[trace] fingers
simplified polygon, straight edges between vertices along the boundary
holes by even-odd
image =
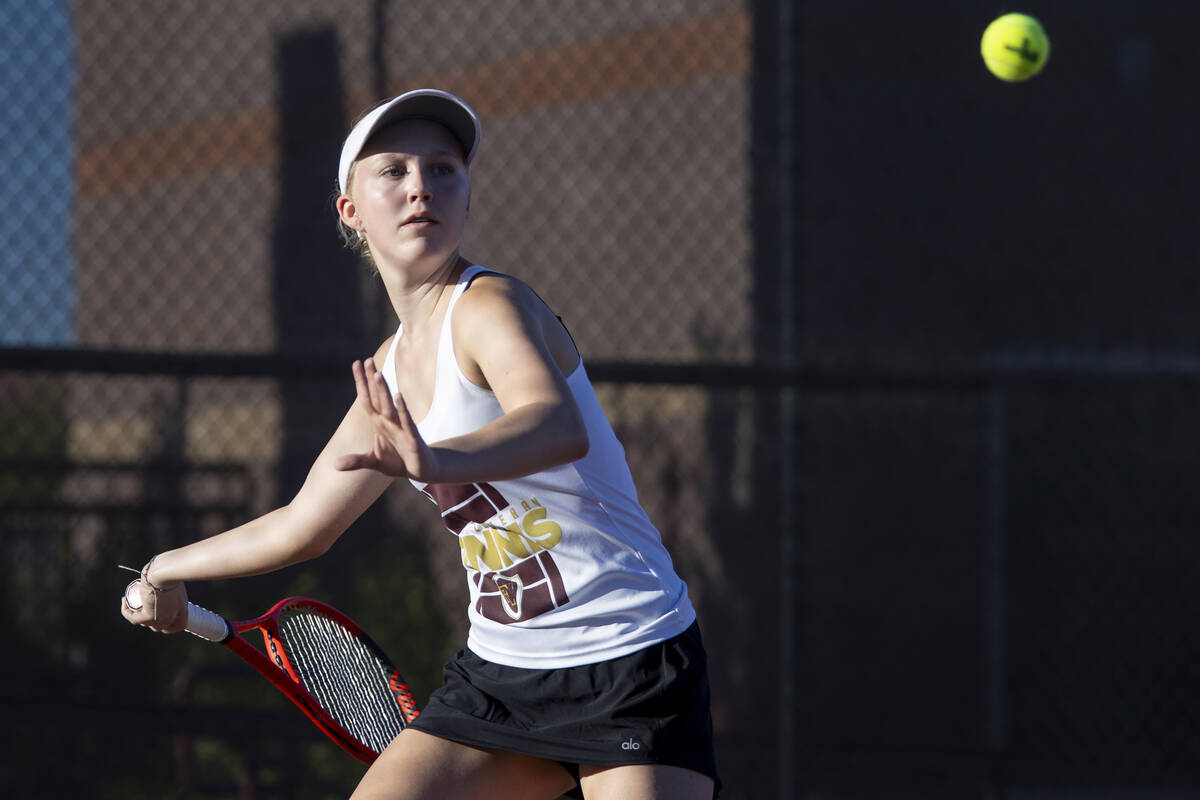
[[[127,600],[123,594],[120,603],[120,611],[123,617],[132,624],[140,624],[135,617],[136,612],[129,606]]]
[[[127,621],[134,625],[147,628],[156,632],[167,632],[158,626],[153,613],[147,610],[146,605],[138,609],[134,609],[129,606],[127,597],[122,596],[121,601],[121,614]]]
[[[122,596],[121,605],[121,614],[132,624],[144,625],[153,621],[155,612],[155,602],[156,598],[153,592],[143,585],[142,581],[138,579],[128,584]],[[129,604],[132,595],[139,604],[136,608]]]
[[[383,375],[375,366],[373,359],[368,358],[365,362],[364,369],[373,409],[390,421],[397,422],[398,418],[396,411],[396,407]]]
[[[366,380],[372,408],[376,414],[387,415],[388,403],[386,385],[381,392],[380,385],[383,381],[382,377],[374,365],[373,360],[369,359],[365,363]]]
[[[357,398],[359,402],[369,414],[374,411],[371,400],[363,362],[358,361],[354,361],[352,365],[352,371],[355,383]]]
[[[396,405],[381,371],[376,366],[372,357],[361,362],[355,361],[352,366],[358,400],[371,415],[380,415],[392,422],[398,422],[399,418],[396,412]]]
[[[411,476],[413,467],[412,452],[420,449],[423,443],[402,395],[398,393],[393,397],[382,373],[376,366],[372,358],[352,363],[358,401],[369,416],[375,435],[374,446],[368,452],[344,454],[333,459],[333,468],[339,471],[373,470],[392,477]]]
[[[395,421],[406,431],[418,435],[416,426],[408,409],[407,404],[402,394],[397,393],[395,397],[395,408],[396,416]]]

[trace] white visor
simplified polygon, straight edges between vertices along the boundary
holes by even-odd
[[[455,95],[437,89],[419,89],[404,93],[378,105],[362,118],[354,127],[346,138],[341,153],[338,176],[338,189],[344,194],[351,167],[372,135],[386,124],[401,119],[425,119],[441,123],[456,137],[462,146],[466,163],[470,164],[474,157],[481,137],[481,126],[477,115],[469,105]]]

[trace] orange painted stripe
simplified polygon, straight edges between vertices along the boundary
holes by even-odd
[[[674,22],[670,27],[624,32],[555,49],[522,53],[504,61],[479,65],[405,81],[405,85],[393,87],[397,92],[420,85],[438,85],[470,99],[480,116],[507,115],[559,105],[597,100],[656,88],[684,85],[711,77],[744,73],[749,69],[751,39],[749,14],[739,12]]]
[[[749,70],[752,20],[746,11],[681,20],[662,27],[620,33],[540,51],[526,51],[504,59],[449,71],[408,78],[391,90],[396,93],[419,86],[437,86],[469,98],[481,117],[505,116],[560,105],[598,100],[656,88],[685,85],[713,77],[744,74]],[[229,170],[273,164],[277,160],[278,116],[274,109],[255,109],[203,122],[143,132],[86,147],[77,157],[78,194],[90,197]],[[377,99],[364,92],[350,96],[348,120]]]

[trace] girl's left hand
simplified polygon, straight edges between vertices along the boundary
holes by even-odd
[[[421,436],[401,395],[397,394],[393,400],[382,374],[375,366],[373,359],[369,358],[362,362],[353,362],[353,371],[359,404],[367,412],[374,431],[374,443],[368,453],[342,455],[334,463],[335,468],[343,471],[370,469],[394,477],[411,478],[420,481],[431,482],[436,470],[435,457],[432,450]]]

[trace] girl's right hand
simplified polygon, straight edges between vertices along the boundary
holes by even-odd
[[[342,455],[333,464],[338,471],[370,469],[392,477],[402,477],[431,483],[436,478],[436,465],[433,451],[422,437],[401,394],[392,396],[382,375],[372,359],[368,358],[363,362],[354,362],[352,367],[359,404],[368,416],[374,431],[374,440],[370,452]]]
[[[121,602],[121,614],[132,624],[139,625],[161,633],[176,633],[184,630],[187,622],[188,595],[185,586],[181,583],[166,589],[154,589],[143,579],[138,579],[128,586]],[[141,608],[133,608],[129,603],[130,597],[140,597]]]

